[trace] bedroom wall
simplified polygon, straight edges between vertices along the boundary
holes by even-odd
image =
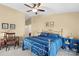
[[[10,8],[2,5],[0,3],[0,33],[3,32],[7,31],[5,32],[9,31],[7,32],[15,32],[17,34],[15,35],[22,36],[23,36],[25,32],[24,33],[25,29],[25,14],[18,11]],[[5,23],[14,24],[16,25],[16,29],[12,30],[8,29],[2,29],[1,27],[1,23]],[[27,19],[27,16],[26,17]]]
[[[68,13],[54,14],[44,15],[34,16],[32,19],[32,34],[34,35],[38,33],[44,30],[48,30],[50,28],[45,27],[45,23],[49,21],[54,21],[54,27],[51,27],[52,30],[57,31],[61,31],[59,30],[63,29],[63,35],[68,35],[79,36],[79,13],[77,12],[73,12],[75,13]],[[37,32],[37,33],[36,33],[36,32]]]

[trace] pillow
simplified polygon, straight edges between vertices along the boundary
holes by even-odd
[[[70,35],[66,35],[66,38],[70,38]]]
[[[48,37],[54,38],[58,38],[60,36],[57,34],[49,34]]]
[[[78,36],[74,36],[74,39],[79,39],[79,37]]]
[[[44,37],[48,36],[48,33],[44,32],[43,31],[40,35],[40,36],[44,36]]]

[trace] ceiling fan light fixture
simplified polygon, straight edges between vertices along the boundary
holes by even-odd
[[[32,9],[27,11],[27,12],[31,12],[31,11],[35,13],[37,16],[38,12],[45,12],[45,10],[39,8],[41,4],[42,3],[32,3],[33,6],[27,5],[29,4],[23,4],[26,6]]]
[[[37,12],[37,9],[32,9],[33,12]]]

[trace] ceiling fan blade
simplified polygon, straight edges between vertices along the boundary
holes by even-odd
[[[45,12],[45,10],[39,9],[37,10],[40,11]]]
[[[32,7],[26,4],[23,4],[26,6],[30,8],[32,8]]]
[[[37,7],[36,6],[35,2],[34,4],[33,2],[33,8]]]
[[[37,12],[34,13],[37,15]]]
[[[33,11],[31,10],[27,10],[29,11],[25,11],[28,12]]]
[[[39,7],[41,4],[42,3],[38,3],[37,7]]]

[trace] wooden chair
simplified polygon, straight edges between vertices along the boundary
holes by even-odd
[[[15,37],[16,41],[16,45],[19,46],[19,36],[17,36]]]
[[[6,48],[6,52],[8,47],[10,50],[10,46],[14,46],[14,50],[16,46],[16,44],[17,42],[15,37],[15,33],[5,33],[4,38],[5,36]]]
[[[1,49],[1,48],[5,46],[5,40],[4,39],[0,39],[0,51]]]

